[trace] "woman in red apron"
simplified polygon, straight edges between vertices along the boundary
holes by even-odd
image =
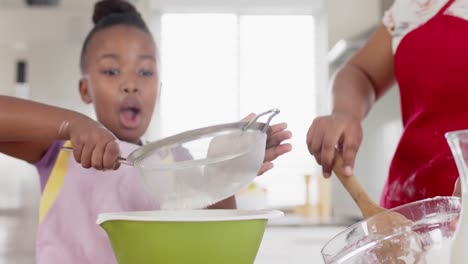
[[[340,69],[333,82],[333,109],[330,115],[316,118],[310,128],[307,139],[309,150],[323,168],[324,176],[330,176],[336,145],[341,149],[345,165],[345,174],[352,174],[355,156],[361,142],[362,134],[361,122],[376,101],[397,81],[400,88],[402,117],[404,130],[390,167],[389,176],[380,201],[383,207],[390,208],[429,197],[452,195],[458,175],[456,166],[444,136],[445,132],[468,128],[468,0],[396,0],[392,8],[387,14],[382,25],[375,33],[363,48]]]

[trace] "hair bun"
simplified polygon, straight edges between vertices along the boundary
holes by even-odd
[[[132,4],[124,0],[102,0],[97,2],[94,7],[94,11],[92,19],[94,24],[97,24],[101,20],[106,17],[113,14],[133,14],[140,17],[140,14]]]

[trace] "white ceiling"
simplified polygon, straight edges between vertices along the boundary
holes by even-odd
[[[94,5],[94,3],[98,0],[59,0],[59,8],[69,9],[82,8],[89,8],[89,7]],[[27,8],[26,1],[24,0],[0,0],[0,9],[7,8]],[[128,0],[133,3],[137,4],[144,1],[151,1],[149,0]]]
[[[160,9],[165,10],[170,9],[191,8],[189,9],[198,8],[229,8],[242,9],[260,7],[270,7],[281,8],[286,7],[307,8],[316,8],[321,5],[325,0],[127,0],[140,7],[151,7],[155,9]],[[72,10],[83,9],[88,9],[93,6],[97,0],[58,0],[60,9]],[[15,8],[13,9],[24,8],[28,8],[24,0],[0,0],[0,9]]]

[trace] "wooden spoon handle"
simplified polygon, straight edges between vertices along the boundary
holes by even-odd
[[[345,176],[343,169],[343,161],[340,154],[336,154],[333,169],[338,178],[358,206],[361,212],[366,219],[372,216],[386,210],[381,207],[372,200],[354,175],[350,176]]]

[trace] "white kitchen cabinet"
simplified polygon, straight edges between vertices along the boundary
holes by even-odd
[[[266,229],[263,240],[256,259],[255,264],[320,264],[324,262],[321,255],[321,250],[325,243],[340,232],[346,227],[338,226],[323,226],[317,225],[315,226],[270,226]]]

